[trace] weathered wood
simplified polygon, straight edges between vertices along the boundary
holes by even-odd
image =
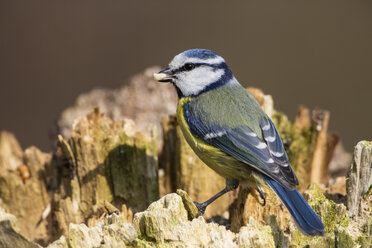
[[[128,218],[132,218],[132,210],[136,212],[143,210],[152,202],[158,198],[157,155],[157,133],[155,128],[151,134],[137,132],[132,121],[114,121],[104,116],[97,109],[85,117],[75,121],[69,140],[59,136],[57,150],[52,159],[52,155],[44,153],[33,147],[27,149],[23,152],[13,135],[5,132],[0,133],[0,205],[7,211],[14,214],[18,218],[22,233],[29,239],[36,240],[41,244],[45,244],[62,234],[67,234],[70,223],[93,223],[97,213],[111,202],[116,208],[121,209],[124,203],[128,206],[127,212]]]
[[[301,104],[298,108],[297,114],[295,118],[294,125],[300,130],[310,129],[312,124],[310,114],[310,110],[304,106],[302,105]]]
[[[230,196],[229,217],[230,223],[230,229],[234,232],[239,232],[240,228],[246,224],[248,220],[247,215],[248,209],[246,209],[247,203],[246,205],[248,195],[250,194],[251,190],[252,189],[238,187],[238,189],[233,192]]]
[[[348,172],[349,171],[352,159],[352,154],[345,150],[345,149],[341,141],[341,139],[337,144],[333,152],[333,155],[331,160],[329,164],[329,173],[332,179],[333,178],[343,176],[345,176]]]
[[[70,139],[66,140],[59,136],[57,159],[61,162],[65,160],[65,164],[61,167],[62,174],[66,176],[62,180],[61,185],[54,199],[55,205],[55,214],[57,225],[63,233],[67,234],[69,223],[76,223],[87,222],[96,208],[104,207],[105,202],[110,202],[119,210],[124,203],[136,212],[145,209],[150,203],[158,198],[157,158],[156,135],[146,138],[143,133],[136,132],[133,122],[129,121],[116,122],[104,116],[97,110],[76,122],[72,131]]]
[[[366,196],[372,194],[372,142],[361,141],[355,147],[353,160],[348,174],[347,175],[347,204],[349,215],[353,217],[361,215],[361,206],[362,198]],[[371,205],[372,208],[372,202]]]
[[[8,248],[12,247],[33,248],[39,248],[40,246],[28,240],[23,235],[19,233],[19,229],[16,217],[10,214],[4,212],[4,210],[0,208],[0,247]]]
[[[91,112],[93,108],[98,107],[102,113],[113,120],[118,121],[129,118],[136,123],[136,129],[144,133],[149,133],[154,125],[161,131],[161,118],[175,113],[177,102],[177,95],[174,87],[170,84],[160,84],[153,79],[153,74],[162,69],[157,66],[153,66],[134,76],[117,89],[95,89],[89,92],[79,95],[75,102],[61,113],[57,121],[57,125],[54,130],[53,143],[59,133],[66,139],[70,138],[73,124],[75,120],[84,116]],[[158,143],[159,149],[162,145],[162,137],[158,136]]]
[[[312,186],[304,196],[326,225],[325,237],[305,237],[295,229],[288,213],[272,191],[264,188],[267,199],[266,207],[261,206],[262,200],[254,189],[238,189],[208,206],[205,218],[219,214],[225,216],[230,202],[231,230],[241,233],[235,234],[216,224],[207,224],[200,218],[189,221],[196,215],[196,209],[191,200],[204,201],[224,187],[226,182],[199,160],[185,141],[174,116],[161,123],[165,133],[160,178],[157,177],[157,131],[138,133],[132,121],[113,121],[103,115],[97,109],[86,117],[76,120],[67,137],[59,136],[57,151],[53,154],[45,154],[33,147],[23,151],[13,136],[7,133],[0,134],[0,205],[18,217],[20,229],[16,229],[0,219],[0,247],[5,237],[18,238],[26,245],[34,246],[26,237],[42,244],[59,237],[61,233],[68,235],[68,239],[60,238],[52,247],[93,244],[98,247],[133,245],[158,245],[164,232],[173,239],[167,244],[177,245],[194,243],[208,245],[203,239],[237,245],[254,244],[260,238],[271,240],[263,246],[285,247],[289,244],[297,246],[331,247],[340,246],[350,247],[354,244],[370,244],[369,234],[372,229],[371,204],[372,200],[371,187],[371,142],[366,142],[354,158],[354,163],[348,179],[348,209],[355,215],[350,222],[344,205],[333,202],[326,198],[318,187]],[[303,191],[309,184],[312,165],[317,166],[316,180],[327,182],[327,166],[333,153],[333,148],[337,141],[337,136],[327,134],[328,119],[323,118],[311,118],[311,112],[304,107],[300,108],[294,124],[289,121],[285,115],[274,110],[271,97],[256,89],[249,89],[273,120],[278,128],[291,162],[301,183],[299,190]],[[183,191],[177,191],[179,195],[171,194],[151,205],[141,219],[138,223],[142,228],[136,233],[132,225],[133,212],[141,211],[158,198],[159,187],[163,195],[182,187],[190,194],[191,198]],[[142,102],[134,95],[135,103],[126,109],[136,116]],[[332,193],[342,193],[344,178],[333,186],[340,185],[339,189],[328,189]],[[142,119],[138,116],[141,126],[151,127],[151,121]],[[158,112],[154,106],[152,117],[160,118],[163,109]],[[180,224],[173,221],[186,211]],[[121,208],[121,215],[111,214]],[[151,92],[151,84],[148,80],[147,90]],[[110,114],[115,115],[117,105]],[[154,93],[153,98],[161,99]],[[26,236],[19,235],[18,230]],[[86,223],[74,225],[70,223]],[[152,75],[146,75],[146,80]]]
[[[7,212],[13,213],[17,217],[22,234],[28,238],[34,240],[39,240],[44,243],[49,241],[49,230],[47,226],[47,214],[50,208],[50,198],[47,192],[45,167],[47,163],[50,163],[51,158],[50,154],[43,153],[35,147],[30,147],[23,152],[14,136],[5,132],[0,132],[0,206],[4,208]]]
[[[255,189],[241,188],[240,186],[239,189],[235,194],[237,194],[237,197],[235,196],[231,205],[230,206],[230,212],[231,230],[235,232],[239,232],[240,228],[248,224],[251,217],[260,223],[264,223],[268,224],[268,220],[270,215],[275,215],[277,223],[282,230],[286,230],[293,226],[291,222],[291,218],[289,214],[281,203],[279,199],[272,190],[266,188],[262,188],[266,196],[266,204],[267,205],[263,206],[263,201]]]
[[[329,123],[330,115],[329,111],[321,110],[313,110],[313,119],[317,126],[318,135],[317,136],[317,140],[313,156],[311,168],[311,183],[323,184],[327,183],[329,179],[328,170],[328,166],[331,159],[333,155],[334,150],[338,141],[338,137],[336,134],[328,135],[328,127]]]

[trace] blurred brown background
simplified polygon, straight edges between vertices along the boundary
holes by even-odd
[[[95,87],[115,88],[121,86],[132,75],[152,65],[165,66],[177,53],[190,48],[208,48],[217,52],[225,58],[239,81],[246,86],[256,86],[273,95],[276,109],[283,111],[293,118],[299,104],[331,110],[331,130],[339,133],[349,152],[360,139],[372,139],[372,98],[372,1],[202,1],[25,1],[0,1],[0,129],[14,132],[24,147],[34,144],[45,150],[49,150],[48,130],[63,109],[70,105],[79,94]]]

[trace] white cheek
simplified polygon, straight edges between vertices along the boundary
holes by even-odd
[[[188,96],[196,94],[203,90],[204,88],[220,79],[224,73],[224,69],[214,70],[208,67],[198,67],[191,71],[182,73],[178,75],[178,79],[176,82],[177,87],[180,89],[184,96]]]

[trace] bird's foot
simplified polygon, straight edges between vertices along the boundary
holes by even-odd
[[[213,202],[221,196],[228,192],[239,185],[237,181],[226,180],[226,187],[218,193],[206,201],[202,203],[194,202],[199,211],[197,217],[201,216],[203,215],[205,211],[207,206]],[[229,184],[230,182],[231,184],[231,185]]]
[[[117,214],[118,216],[119,212],[118,210],[112,210],[114,211],[110,211],[109,210],[108,215]]]
[[[209,205],[204,202],[205,203],[199,203],[194,201],[194,203],[196,206],[198,210],[198,212],[197,217],[202,216],[204,215],[206,208]]]
[[[258,187],[257,185],[256,189],[258,192],[260,196],[263,201],[264,202],[260,204],[263,206],[267,205],[266,204],[266,198],[265,194],[259,185]]]

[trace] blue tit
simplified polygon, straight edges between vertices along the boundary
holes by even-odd
[[[239,183],[243,186],[256,187],[260,194],[264,198],[260,185],[269,186],[277,195],[288,210],[297,226],[302,233],[313,236],[324,234],[324,226],[322,222],[296,188],[298,180],[290,164],[280,137],[274,124],[254,98],[236,79],[223,58],[212,51],[204,49],[191,49],[183,52],[174,57],[167,68],[153,75],[156,81],[163,82],[170,82],[175,86],[179,99],[177,109],[178,122],[188,143],[204,163],[226,179],[226,187],[220,192],[205,202],[196,204],[201,214],[205,211],[206,206],[225,193],[236,188]]]

